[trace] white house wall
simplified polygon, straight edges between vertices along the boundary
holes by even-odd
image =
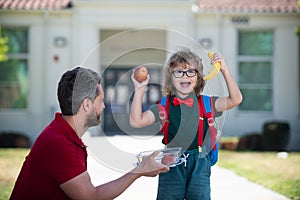
[[[285,15],[273,15],[269,14],[265,15],[238,15],[249,17],[249,24],[234,25],[231,21],[231,17],[236,15],[231,13],[220,13],[216,14],[208,13],[198,14],[197,25],[197,34],[198,40],[205,38],[211,38],[213,45],[212,50],[221,52],[226,58],[229,67],[236,80],[238,80],[237,64],[237,32],[239,29],[258,30],[265,29],[274,31],[274,47],[273,76],[274,108],[273,112],[241,112],[236,109],[226,112],[226,122],[223,131],[223,136],[240,135],[244,135],[254,133],[262,133],[263,126],[264,122],[276,120],[289,122],[291,137],[288,149],[299,149],[300,134],[299,101],[299,39],[294,31],[295,27],[300,25],[299,16]]]
[[[16,130],[25,132],[34,139],[42,129],[53,117],[53,113],[59,109],[56,96],[57,83],[63,72],[78,65],[88,66],[99,72],[101,63],[99,47],[101,30],[114,29],[127,29],[145,27],[155,27],[168,30],[166,34],[166,50],[171,52],[179,47],[197,43],[203,38],[209,38],[213,41],[211,50],[221,52],[226,58],[229,67],[235,79],[238,80],[237,63],[237,29],[258,29],[265,28],[274,30],[274,69],[273,74],[274,86],[274,111],[270,113],[259,113],[239,112],[236,108],[227,112],[225,124],[223,130],[225,135],[242,135],[255,132],[261,132],[263,124],[270,120],[281,120],[288,121],[291,127],[292,138],[289,147],[291,149],[299,149],[300,136],[299,103],[299,41],[293,29],[296,25],[300,26],[299,16],[294,15],[252,14],[245,14],[249,19],[249,24],[236,26],[232,24],[231,18],[235,13],[193,13],[191,9],[192,1],[131,1],[134,3],[119,1],[75,1],[72,10],[43,12],[19,11],[0,11],[0,25],[23,25],[29,27],[30,44],[29,77],[29,107],[27,111],[0,111],[0,130]],[[227,93],[219,85],[224,84],[222,77],[208,82],[211,95]],[[65,37],[68,44],[64,47],[54,47],[53,42],[56,37]],[[207,62],[206,51],[198,46],[191,47],[197,50],[202,58]],[[59,57],[58,62],[53,59]],[[90,55],[91,51],[97,49]],[[209,68],[205,68],[206,73]]]
[[[41,85],[40,86],[42,91],[40,95],[42,94],[42,101],[40,102],[43,108],[43,112],[40,111],[40,115],[42,120],[42,128],[50,122],[53,118],[55,112],[59,110],[57,99],[57,85],[60,78],[63,72],[74,67],[70,65],[72,59],[70,54],[71,43],[72,39],[70,36],[70,27],[71,13],[53,13],[44,13],[43,17],[42,28],[43,32],[42,37],[42,43],[36,44],[40,46],[40,48],[38,48],[41,53],[32,55],[36,59],[37,55],[41,55],[42,62],[40,66],[43,70],[41,74],[36,75],[42,77]],[[55,42],[57,38],[65,39],[66,44],[63,46],[56,46]],[[29,66],[35,68],[36,66],[31,65]],[[31,85],[40,84],[37,82]],[[31,40],[32,43],[35,42]],[[36,134],[40,132],[34,133]]]

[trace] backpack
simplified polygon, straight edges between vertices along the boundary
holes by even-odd
[[[211,166],[215,165],[218,159],[218,142],[216,141],[217,131],[215,127],[214,113],[213,106],[213,102],[212,97],[205,95],[201,95],[198,99],[199,116],[198,125],[198,144],[199,152],[202,152],[203,140],[203,132],[204,119],[207,119],[208,124],[209,128],[210,137],[211,145],[212,148],[208,154],[211,162]],[[162,127],[161,131],[164,135],[164,139],[163,140],[165,144],[168,144],[168,140],[169,112],[170,96],[164,96],[159,102],[158,108],[159,112],[159,118],[161,119],[162,123]]]

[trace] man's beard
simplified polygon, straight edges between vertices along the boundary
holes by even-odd
[[[98,126],[99,125],[101,121],[100,120],[100,115],[99,117],[94,109],[93,112],[90,113],[87,117],[85,124],[86,127]]]

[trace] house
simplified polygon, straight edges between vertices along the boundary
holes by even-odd
[[[210,64],[207,55],[207,51],[217,51],[225,55],[228,64],[243,93],[244,101],[239,107],[224,113],[218,124],[223,136],[240,136],[250,133],[261,132],[264,124],[270,121],[286,121],[290,127],[290,137],[287,150],[300,150],[300,114],[299,35],[295,30],[300,27],[300,12],[296,0],[263,0],[259,1],[235,0],[200,0],[196,1],[186,0],[127,0],[86,0],[0,0],[0,14],[1,36],[9,36],[9,47],[8,60],[0,63],[0,131],[14,131],[26,133],[33,141],[40,132],[52,119],[54,114],[59,108],[56,97],[57,84],[62,72],[79,65],[89,67],[103,74],[103,84],[106,95],[102,129],[107,133],[116,134],[123,132],[141,132],[150,133],[156,130],[156,126],[137,131],[128,126],[128,109],[133,91],[130,79],[131,70],[137,65],[147,65],[152,78],[144,101],[145,107],[160,98],[160,83],[162,66],[170,54],[181,47],[187,46],[200,55],[205,65],[205,73],[209,70]],[[208,82],[208,88],[204,92],[214,95],[225,95],[224,80],[220,75]]]

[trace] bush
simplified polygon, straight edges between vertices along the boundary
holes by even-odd
[[[285,122],[273,121],[268,122],[264,123],[262,133],[249,133],[240,138],[237,146],[237,150],[242,150],[263,151],[286,151],[286,147],[289,141],[289,137],[290,133],[289,130],[289,124]]]
[[[4,132],[0,133],[0,147],[3,148],[29,148],[30,146],[30,141],[29,137],[22,133],[14,132]]]
[[[287,145],[289,141],[289,124],[285,122],[273,121],[269,122],[266,122],[263,127],[263,138],[265,149],[265,150],[270,151],[285,151]]]
[[[250,133],[240,138],[240,139],[237,146],[237,150],[241,151],[248,150],[256,151],[260,151],[264,150],[264,146],[262,138],[262,135],[259,133]]]

